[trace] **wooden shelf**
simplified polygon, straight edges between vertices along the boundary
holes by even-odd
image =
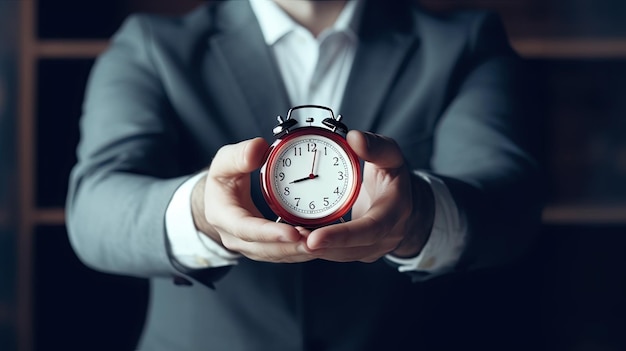
[[[513,46],[518,52],[521,55],[528,58],[574,58],[578,59],[599,58],[626,58],[626,38],[614,38],[610,39],[606,38],[537,38],[513,38],[511,41]]]
[[[626,224],[626,205],[605,206],[573,205],[548,205],[543,212],[543,220],[544,224]]]
[[[33,220],[36,224],[41,225],[65,225],[65,212],[63,208],[52,208],[50,209],[41,209],[34,211]]]
[[[570,58],[582,59],[591,58],[626,58],[626,38],[587,38],[583,39],[575,38],[511,38],[512,45],[521,56],[528,58],[565,59]],[[106,40],[45,40],[35,44],[33,50],[36,56],[40,58],[61,58],[65,59],[78,58],[95,58],[107,48],[110,43]]]
[[[46,41],[41,41],[35,44],[34,50],[37,56],[41,58],[61,58],[65,59],[78,58],[93,58],[97,56],[107,48],[108,44],[108,40],[69,40],[65,41],[57,40],[48,40]]]

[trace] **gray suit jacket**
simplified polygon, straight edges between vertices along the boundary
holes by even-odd
[[[151,296],[142,350],[390,350],[434,344],[439,349],[450,340],[436,340],[434,331],[457,326],[454,335],[493,344],[494,334],[464,334],[460,316],[422,318],[447,306],[465,306],[473,303],[457,296],[445,298],[460,280],[471,286],[471,273],[517,260],[527,249],[538,230],[540,202],[538,187],[539,172],[531,140],[536,127],[534,115],[528,113],[529,102],[524,100],[521,63],[509,47],[501,25],[494,16],[474,11],[435,17],[404,1],[369,1],[365,7],[357,54],[342,105],[333,109],[344,116],[349,128],[374,131],[395,138],[412,168],[432,171],[446,182],[458,205],[466,211],[470,229],[466,250],[457,266],[435,275],[402,274],[382,260],[372,264],[317,261],[299,264],[269,264],[244,259],[230,270],[187,271],[176,267],[168,253],[163,216],[174,191],[191,175],[208,165],[219,146],[262,135],[270,142],[276,115],[284,115],[291,106],[272,55],[265,45],[257,23],[247,1],[226,1],[203,6],[183,17],[131,16],[115,36],[109,49],[97,60],[88,85],[81,124],[82,135],[68,197],[68,231],[75,250],[84,263],[100,271],[151,278]],[[257,205],[269,218],[273,215],[264,204],[257,182],[253,182],[252,192]],[[194,283],[189,286],[173,285],[172,276],[183,276]],[[425,287],[439,285],[437,294]]]

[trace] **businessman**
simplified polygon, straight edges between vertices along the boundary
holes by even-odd
[[[358,350],[446,349],[474,345],[497,348],[504,339],[501,329],[475,328],[467,314],[456,315],[440,306],[459,304],[427,288],[447,279],[465,281],[476,272],[504,266],[522,258],[536,237],[541,204],[540,177],[533,134],[537,125],[525,93],[524,72],[496,16],[480,12],[461,12],[435,16],[421,9],[414,2],[365,0],[331,1],[248,0],[206,3],[184,17],[131,16],[114,37],[110,47],[96,62],[87,87],[77,164],[72,172],[68,200],[68,231],[77,254],[87,265],[101,271],[150,278],[152,291],[140,350]],[[278,115],[284,115],[290,107],[304,104],[324,105],[341,114],[351,130],[346,139],[363,163],[362,189],[348,221],[317,228],[305,228],[278,222],[262,197],[258,178]],[[429,315],[447,315],[449,323],[429,325]]]

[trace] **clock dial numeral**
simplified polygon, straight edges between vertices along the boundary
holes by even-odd
[[[278,201],[278,205],[295,216],[308,219],[322,218],[331,215],[340,209],[345,202],[349,200],[348,196],[355,180],[352,173],[352,167],[348,155],[336,141],[324,136],[297,136],[288,142],[281,150],[277,150],[276,161],[272,167],[273,179],[272,191]]]

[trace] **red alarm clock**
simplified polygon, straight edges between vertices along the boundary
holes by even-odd
[[[263,194],[267,202],[280,221],[309,228],[319,227],[343,220],[343,216],[351,209],[359,193],[361,181],[361,169],[359,159],[346,141],[347,128],[341,121],[341,115],[335,117],[331,108],[315,105],[304,105],[294,107],[289,110],[286,118],[278,117],[279,125],[272,130],[277,139],[271,146],[260,172]]]

